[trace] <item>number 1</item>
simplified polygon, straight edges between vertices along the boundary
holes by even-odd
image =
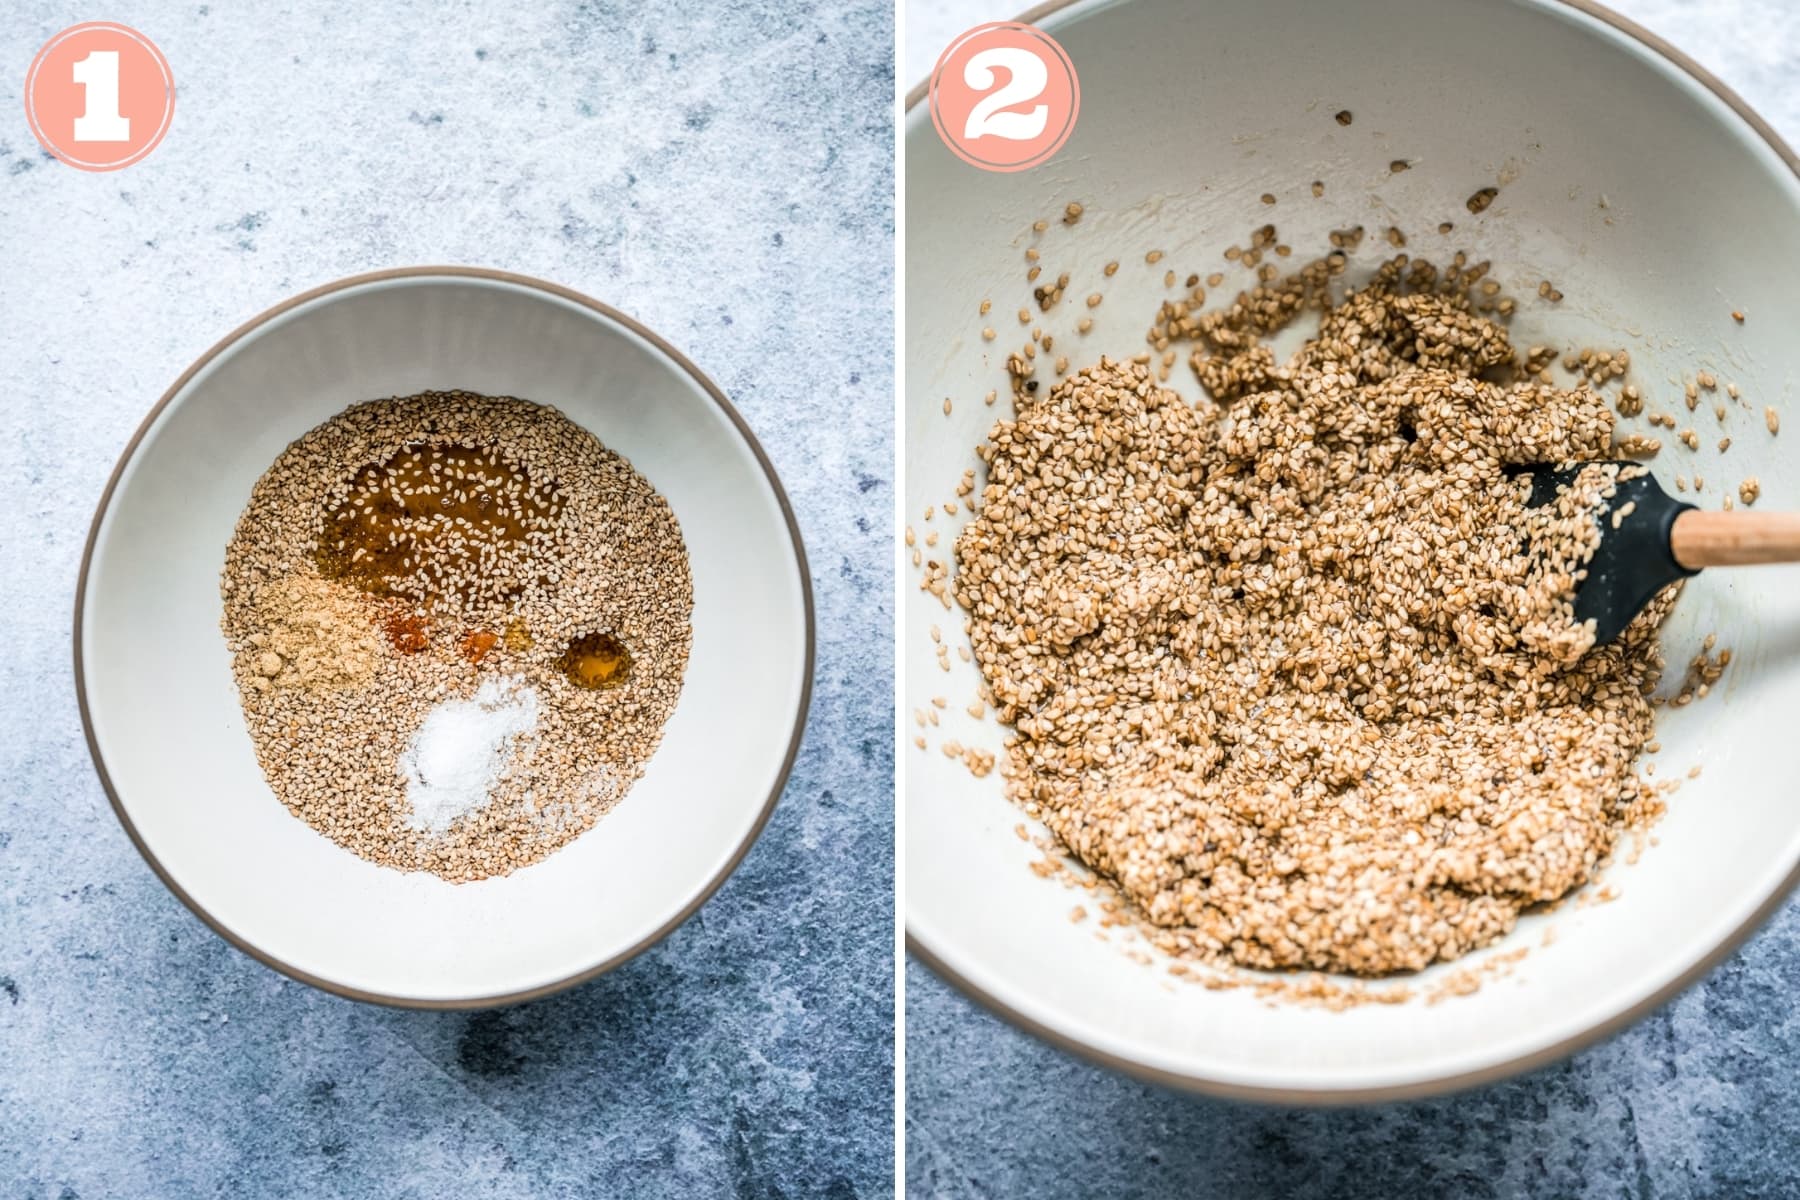
[[[119,55],[117,51],[101,51],[95,50],[72,65],[73,80],[84,88],[84,114],[74,119],[74,140],[80,142],[124,142],[130,140],[130,120],[119,113]]]

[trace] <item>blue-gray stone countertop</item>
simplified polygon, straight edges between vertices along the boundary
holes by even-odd
[[[130,1],[102,9],[15,0],[0,27],[0,614],[0,1196],[11,1198],[777,1196],[877,1197],[892,1194],[892,307],[893,13],[886,0],[411,2]],[[733,878],[667,941],[593,983],[540,1002],[475,1015],[393,1011],[334,998],[279,976],[216,939],[157,882],[115,822],[88,760],[72,690],[69,636],[76,569],[93,505],[126,440],[156,397],[209,345],[246,318],[312,285],[373,268],[420,263],[484,264],[552,279],[614,304],[670,338],[723,386],[762,440],[798,510],[818,593],[819,663],[805,747],[776,814]],[[172,64],[180,95],[168,138],[144,161],[111,175],[77,172],[42,154],[24,120],[21,86],[32,55],[58,29],[99,16],[124,21],[155,39]]]
[[[907,966],[906,1192],[916,1197],[1186,1197],[1387,1200],[1404,1197],[1594,1197],[1800,1197],[1800,903],[1791,902],[1756,938],[1700,985],[1631,1030],[1556,1066],[1519,1080],[1436,1101],[1338,1111],[1246,1107],[1168,1093],[1073,1060],[981,1011],[914,961]],[[1800,8],[1781,0],[1613,0],[1613,7],[1695,56],[1768,118],[1791,144],[1800,145]],[[974,23],[1012,17],[1026,5],[1002,0],[907,0],[905,85],[924,79],[944,43]]]

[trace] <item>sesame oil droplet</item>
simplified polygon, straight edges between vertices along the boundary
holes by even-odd
[[[625,683],[632,666],[632,658],[623,643],[609,633],[589,633],[573,639],[558,661],[558,666],[575,686],[589,690],[611,689]]]

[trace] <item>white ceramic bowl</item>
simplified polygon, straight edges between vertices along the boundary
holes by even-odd
[[[724,394],[666,342],[612,309],[560,287],[495,271],[426,267],[349,278],[287,301],[231,333],[176,381],[129,444],[99,504],[78,584],[74,647],[78,694],[94,760],[120,819],[157,874],[203,920],[241,949],[296,978],[356,998],[420,1007],[473,1007],[531,998],[595,975],[653,943],[697,909],[742,858],[773,808],[798,748],[810,691],[814,629],[809,580],[795,519],[769,463]],[[679,702],[643,778],[593,829],[539,863],[505,877],[454,886],[428,873],[401,873],[358,859],[289,814],[273,796],[252,753],[220,628],[219,580],[227,542],[256,480],[292,440],[353,403],[430,388],[513,395],[554,406],[625,456],[667,498],[683,530],[694,580],[693,647]]]
[[[1441,259],[1460,246],[1485,259],[1520,302],[1514,342],[1626,346],[1653,404],[1689,423],[1679,380],[1703,367],[1739,384],[1749,405],[1720,431],[1709,408],[1693,416],[1704,450],[1665,449],[1654,463],[1660,475],[1704,473],[1712,506],[1745,475],[1761,476],[1764,508],[1799,507],[1800,420],[1789,408],[1800,365],[1793,334],[1800,311],[1781,265],[1800,261],[1800,191],[1793,154],[1736,98],[1679,53],[1602,9],[1550,0],[1374,0],[1353,4],[1087,0],[1030,14],[1067,49],[1080,75],[1082,110],[1071,140],[1047,165],[1011,176],[982,173],[945,152],[917,95],[907,117],[905,520],[947,497],[996,413],[980,402],[990,387],[1007,394],[1002,349],[1016,343],[1030,223],[1046,216],[1045,270],[1072,272],[1071,293],[1106,292],[1098,311],[1068,300],[1041,322],[1077,360],[1139,352],[1168,267],[1182,275],[1231,269],[1219,252],[1269,220],[1302,259],[1325,245],[1327,230],[1361,222],[1371,233],[1354,262],[1364,268],[1391,252],[1380,235],[1392,223],[1410,233],[1409,251]],[[905,747],[906,921],[913,950],[981,1001],[1055,1042],[1149,1078],[1219,1093],[1295,1103],[1387,1098],[1477,1083],[1544,1062],[1624,1025],[1691,982],[1750,932],[1794,884],[1800,850],[1789,715],[1800,705],[1800,572],[1790,567],[1706,573],[1690,587],[1664,637],[1676,681],[1704,632],[1716,629],[1737,658],[1713,696],[1661,719],[1660,774],[1705,773],[1679,791],[1642,860],[1608,872],[1619,899],[1528,918],[1495,951],[1531,948],[1513,975],[1456,1001],[1328,1012],[1170,983],[1163,962],[1140,967],[1069,919],[1070,893],[1031,874],[998,775],[977,781],[959,764]],[[951,694],[942,736],[998,749],[1001,731],[960,714],[977,678],[958,658],[945,676],[933,657],[929,626],[961,629],[931,597],[908,585],[900,635],[908,709]],[[1473,191],[1500,182],[1499,199],[1480,217],[1464,208]],[[1762,425],[1764,404],[1790,413],[1789,430],[1772,439]],[[1056,220],[1071,199],[1087,207],[1073,231]],[[1567,296],[1557,307],[1536,298],[1544,278]],[[1184,365],[1174,381],[1190,397],[1199,393]],[[1080,339],[1070,326],[1091,314],[1097,329]],[[1713,447],[1722,431],[1736,438],[1726,456]]]

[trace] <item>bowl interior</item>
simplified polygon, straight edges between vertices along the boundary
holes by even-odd
[[[266,960],[337,989],[407,1003],[460,1003],[545,989],[642,948],[706,896],[754,837],[783,780],[804,714],[810,656],[810,606],[799,544],[776,486],[751,443],[691,369],[619,320],[523,280],[415,273],[353,283],[303,302],[241,335],[184,383],[128,456],[95,536],[78,634],[90,732],[118,803],[151,858],[192,905]],[[253,758],[221,633],[218,584],[226,545],[254,482],[291,440],[350,405],[370,398],[456,388],[552,404],[630,460],[670,502],[687,542],[694,584],[693,646],[680,700],[644,777],[596,827],[547,859],[506,877],[455,886],[427,873],[405,874],[365,863],[290,815],[274,798]]]
[[[906,519],[923,533],[922,510],[945,501],[993,419],[1006,414],[1004,357],[1023,337],[1014,311],[1031,300],[1023,249],[1041,244],[1046,275],[1071,272],[1070,299],[1035,320],[1076,363],[1140,353],[1154,308],[1189,274],[1227,273],[1213,298],[1228,299],[1250,276],[1220,253],[1271,220],[1299,263],[1324,251],[1330,229],[1367,227],[1351,276],[1395,252],[1382,236],[1390,225],[1405,230],[1408,252],[1444,262],[1458,248],[1491,262],[1518,304],[1513,342],[1627,348],[1651,407],[1697,429],[1702,449],[1691,453],[1665,429],[1656,473],[1705,477],[1708,508],[1746,476],[1760,476],[1764,509],[1796,506],[1794,433],[1767,434],[1763,407],[1788,412],[1795,373],[1792,292],[1769,266],[1800,254],[1800,186],[1780,153],[1719,95],[1632,34],[1574,5],[1463,0],[1378,0],[1350,6],[1279,0],[1255,4],[1077,3],[1043,19],[1081,73],[1082,113],[1070,143],[1046,166],[1009,176],[977,172],[942,149],[921,103],[907,117]],[[1004,799],[998,774],[979,781],[943,755],[906,750],[907,923],[915,945],[953,977],[1024,1022],[1126,1067],[1215,1090],[1299,1100],[1399,1094],[1464,1083],[1525,1066],[1622,1020],[1678,984],[1784,893],[1800,856],[1800,834],[1778,714],[1800,701],[1800,576],[1792,567],[1709,572],[1692,583],[1664,636],[1674,683],[1708,631],[1736,656],[1713,695],[1660,717],[1659,775],[1705,771],[1678,791],[1641,860],[1608,869],[1619,898],[1529,917],[1489,955],[1530,947],[1510,975],[1452,1002],[1326,1011],[1175,984],[1160,960],[1142,966],[1067,917],[1075,897],[1025,869],[1035,854],[1013,834],[1024,815]],[[900,633],[909,710],[949,695],[942,736],[998,750],[1002,731],[960,713],[977,688],[974,670],[953,656],[948,676],[933,657],[930,625],[960,640],[961,620],[910,586]],[[1685,408],[1682,382],[1705,368],[1743,391],[1724,420]],[[1480,216],[1464,202],[1491,184],[1500,195]],[[937,515],[942,560],[961,521]],[[1190,370],[1179,363],[1170,385],[1197,398]],[[1073,229],[1057,220],[1071,199],[1087,210]],[[1538,298],[1542,279],[1565,293],[1560,305]],[[1091,312],[1078,300],[1093,290],[1106,298]],[[1412,981],[1429,989],[1446,969]]]

